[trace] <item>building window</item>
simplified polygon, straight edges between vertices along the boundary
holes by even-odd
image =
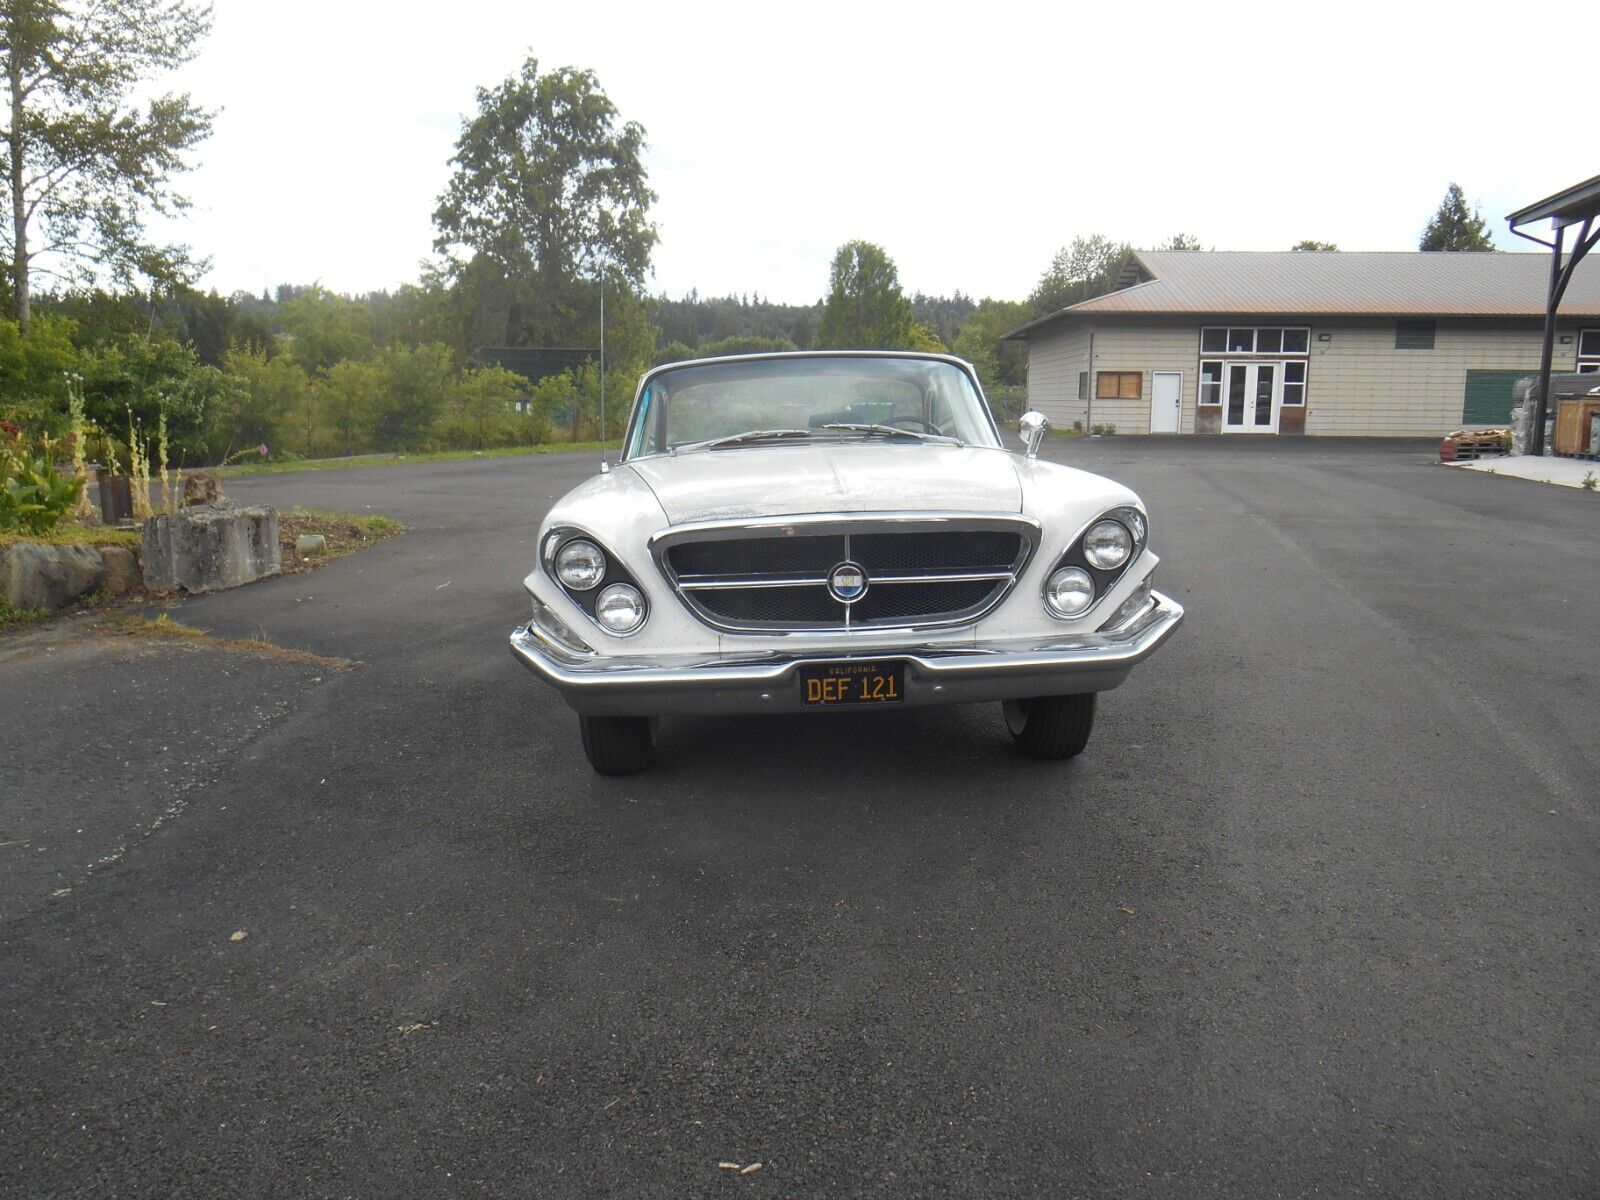
[[[1270,327],[1207,327],[1201,329],[1201,352],[1205,354],[1221,354],[1304,355],[1309,352],[1309,329],[1304,327],[1296,328]]]
[[[1402,350],[1434,350],[1436,328],[1435,323],[1431,321],[1398,321],[1396,327],[1394,348]]]
[[[1078,399],[1083,400],[1087,399],[1088,395],[1088,382],[1089,372],[1078,372],[1077,395]]]
[[[1097,374],[1096,398],[1105,399],[1139,399],[1142,393],[1142,372],[1110,372],[1102,371]]]
[[[1579,373],[1591,373],[1600,371],[1600,329],[1585,329],[1580,332],[1578,339],[1578,360],[1577,369]]]
[[[1283,406],[1303,406],[1305,402],[1307,364],[1304,360],[1284,362],[1284,378],[1282,400]]]
[[[1203,406],[1221,405],[1222,370],[1224,365],[1219,361],[1201,361],[1200,368],[1198,403]]]

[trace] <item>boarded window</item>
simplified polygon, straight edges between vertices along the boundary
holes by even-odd
[[[1095,397],[1103,399],[1139,399],[1142,391],[1142,372],[1098,372]]]
[[[1433,321],[1398,321],[1396,327],[1395,348],[1403,350],[1434,350],[1436,327]]]
[[[1467,370],[1462,421],[1464,425],[1503,425],[1509,422],[1513,398],[1512,391],[1515,380],[1536,372],[1536,368],[1516,370]]]

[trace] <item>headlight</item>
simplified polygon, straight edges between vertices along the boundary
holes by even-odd
[[[1094,583],[1088,572],[1078,567],[1063,567],[1054,572],[1048,579],[1044,594],[1045,602],[1053,612],[1062,617],[1075,617],[1086,611],[1095,599]]]
[[[1122,523],[1112,520],[1101,520],[1089,529],[1082,543],[1084,556],[1092,567],[1102,570],[1114,570],[1126,563],[1131,554],[1134,543],[1133,535]]]
[[[563,546],[556,557],[555,569],[557,577],[564,586],[575,591],[586,591],[596,586],[604,577],[606,570],[606,559],[599,547],[590,542],[579,539],[570,542]]]
[[[646,613],[644,598],[637,588],[629,584],[618,583],[607,586],[598,596],[595,608],[595,619],[605,628],[611,632],[619,635],[633,632],[643,623]]]

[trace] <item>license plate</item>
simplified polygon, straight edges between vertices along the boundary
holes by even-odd
[[[849,705],[898,703],[903,701],[905,692],[904,680],[905,665],[902,661],[825,663],[802,666],[799,671],[802,700],[806,706],[831,707]]]

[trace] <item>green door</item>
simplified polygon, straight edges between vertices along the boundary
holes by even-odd
[[[1515,370],[1468,370],[1466,374],[1465,396],[1462,421],[1463,425],[1509,425],[1512,403],[1512,389],[1516,380],[1538,372],[1535,368]]]

